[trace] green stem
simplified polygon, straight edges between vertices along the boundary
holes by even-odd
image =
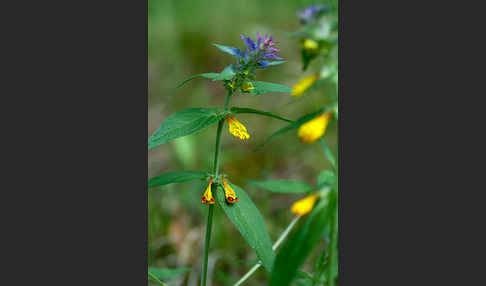
[[[200,285],[202,286],[206,286],[207,274],[207,270],[209,249],[211,236],[212,224],[213,213],[214,209],[214,205],[210,204],[208,209],[207,224],[205,238],[205,242],[203,251],[202,272],[201,282]],[[221,144],[220,144],[223,125],[224,125],[224,119],[219,121],[217,130],[216,139],[215,155],[213,167],[213,173],[215,177],[218,176],[220,160]],[[223,106],[223,110],[226,110],[229,103],[230,98],[232,94],[231,91],[229,91]]]
[[[297,216],[287,227],[277,240],[271,248],[275,251],[280,245],[288,235],[292,229],[298,221],[300,217],[301,216]],[[242,284],[245,281],[262,265],[259,261],[258,263],[253,266],[241,279],[236,282],[233,286],[238,286]]]
[[[215,205],[211,204],[209,206],[207,220],[207,224],[203,254],[203,262],[202,269],[201,286],[206,286],[207,272],[208,258],[210,241],[211,237],[212,220],[213,214],[214,206]]]

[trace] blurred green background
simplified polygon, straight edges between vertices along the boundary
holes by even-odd
[[[291,87],[302,77],[318,71],[323,62],[314,61],[305,73],[302,72],[299,43],[287,35],[300,27],[295,11],[312,4],[326,3],[326,1],[297,1],[255,0],[235,1],[221,0],[205,1],[183,0],[149,0],[148,44],[149,50],[149,90],[148,131],[150,136],[168,116],[183,109],[193,107],[221,107],[224,101],[225,91],[220,82],[215,82],[205,79],[195,79],[171,95],[174,87],[184,79],[194,74],[209,72],[218,72],[235,61],[233,57],[218,50],[212,43],[244,48],[240,33],[255,38],[255,32],[272,34],[280,44],[280,56],[286,60],[285,64],[257,72],[257,80],[279,83]],[[302,196],[271,194],[263,190],[246,184],[247,179],[263,180],[273,178],[301,180],[315,186],[316,177],[320,170],[330,168],[318,142],[310,145],[300,144],[296,130],[289,132],[270,143],[260,151],[254,152],[254,148],[275,131],[287,124],[283,121],[250,114],[242,114],[237,117],[247,128],[251,136],[249,141],[241,141],[229,134],[225,125],[222,140],[221,172],[228,174],[230,180],[246,190],[263,215],[271,240],[275,241],[291,220],[290,205]],[[149,189],[149,265],[167,268],[190,267],[190,271],[171,280],[168,285],[199,285],[201,258],[207,208],[200,200],[206,186],[203,182],[190,182]],[[216,207],[215,211],[209,261],[208,285],[233,285],[256,261],[256,256],[221,210]],[[214,156],[216,124],[200,133],[178,139],[149,151],[149,178],[169,171],[186,170],[210,170]],[[249,107],[273,112],[292,119],[316,110],[327,102],[326,87],[311,91],[297,100],[289,95],[267,95],[261,96],[237,95],[232,97],[230,106]],[[261,268],[243,285],[267,285],[268,275]],[[336,124],[332,123],[325,134],[331,149],[336,150]]]

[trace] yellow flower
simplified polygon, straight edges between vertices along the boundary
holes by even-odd
[[[227,183],[224,179],[223,177],[222,180],[224,186],[226,201],[229,203],[233,204],[234,202],[238,202],[238,198],[237,198],[235,193],[234,191]]]
[[[298,131],[298,135],[300,138],[302,143],[312,143],[318,139],[323,136],[326,130],[332,111],[329,111],[301,125]]]
[[[306,50],[313,51],[317,50],[319,45],[318,44],[317,42],[311,39],[305,39],[303,43],[303,48]]]
[[[247,130],[245,126],[238,121],[235,117],[230,115],[226,115],[226,118],[228,122],[229,126],[229,132],[233,135],[243,140],[247,139],[251,136],[247,133]]]
[[[211,190],[211,185],[213,181],[213,178],[211,178],[205,192],[204,193],[201,200],[203,202],[201,203],[210,204],[214,204],[214,199]]]
[[[228,85],[233,89],[235,85],[235,82],[233,81]]]
[[[249,81],[245,82],[241,85],[242,90],[245,91],[253,90],[255,89],[251,82],[247,82]]]
[[[296,202],[292,205],[291,212],[300,216],[301,216],[305,215],[311,211],[315,203],[319,196],[318,194],[314,194],[306,197]]]
[[[319,74],[316,74],[311,76],[303,78],[297,83],[294,86],[292,90],[292,95],[298,97],[302,95],[307,89],[313,85],[315,81],[319,78]]]

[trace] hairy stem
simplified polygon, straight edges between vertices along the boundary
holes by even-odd
[[[211,236],[212,224],[213,213],[214,209],[214,205],[210,204],[208,209],[207,224],[205,238],[205,242],[203,251],[202,272],[201,282],[200,285],[202,286],[206,286],[207,274],[207,270],[209,249]],[[225,118],[219,121],[217,130],[216,139],[215,154],[213,168],[213,172],[214,176],[218,176],[220,159],[221,145],[220,143],[221,139],[222,129],[224,124]],[[231,96],[231,91],[229,91],[223,106],[223,110],[226,110]]]
[[[287,227],[277,240],[271,248],[275,251],[285,239],[298,221],[300,217],[301,216],[297,216]],[[258,270],[261,265],[260,261],[259,263],[255,264],[242,278],[236,282],[233,286],[238,286],[242,284],[245,281],[257,270]]]

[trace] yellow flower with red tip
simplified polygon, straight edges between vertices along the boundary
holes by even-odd
[[[224,187],[226,200],[227,202],[232,204],[236,202],[238,202],[238,198],[236,196],[235,192],[224,179],[225,178],[220,179],[222,180]]]
[[[292,91],[292,95],[298,97],[299,97],[309,88],[313,85],[315,81],[319,78],[319,74],[316,74],[311,76],[303,78],[293,86]]]
[[[211,189],[211,185],[213,181],[213,179],[211,178],[205,192],[204,193],[201,200],[203,202],[201,203],[210,204],[214,204],[214,200]]]
[[[298,135],[300,138],[302,143],[312,143],[318,139],[323,136],[326,130],[332,111],[329,111],[301,125],[298,131]]]
[[[226,115],[226,118],[228,122],[229,126],[229,132],[233,135],[243,140],[250,138],[250,136],[247,132],[247,130],[245,126],[237,120],[234,116],[230,115]]]
[[[306,215],[308,213],[312,210],[319,196],[317,193],[308,196],[296,202],[292,205],[291,212],[300,216]]]

